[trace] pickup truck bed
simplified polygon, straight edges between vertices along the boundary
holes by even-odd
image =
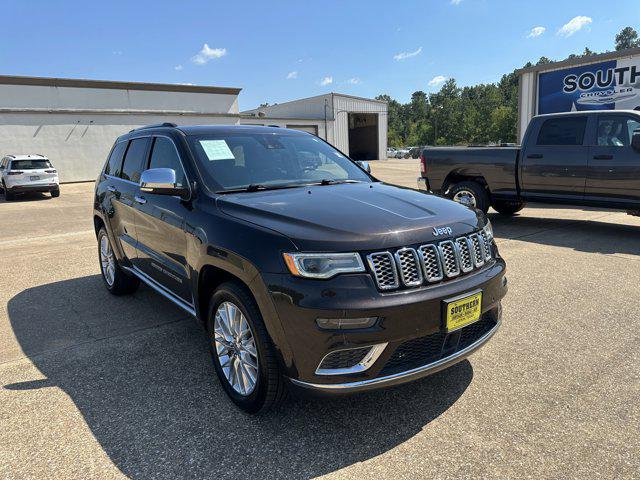
[[[560,204],[586,205],[640,211],[640,111],[594,111],[543,115],[532,118],[521,147],[452,147],[424,148],[421,157],[421,174],[418,187],[486,211],[491,206],[501,213],[512,214],[522,209],[526,201]]]

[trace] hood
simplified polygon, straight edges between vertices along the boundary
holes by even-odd
[[[218,207],[226,214],[276,231],[290,238],[300,251],[355,251],[383,249],[430,242],[468,233],[484,225],[482,214],[449,200],[414,190],[377,182],[373,183],[331,185],[223,195],[217,198]],[[436,236],[433,229],[450,226],[452,233]]]

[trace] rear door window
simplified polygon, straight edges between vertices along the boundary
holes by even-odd
[[[139,138],[131,141],[126,152],[120,176],[123,179],[138,183],[140,180],[140,176],[146,162],[146,157],[149,140],[148,138]]]
[[[581,117],[561,118],[554,118],[545,121],[540,130],[537,141],[537,145],[570,146],[582,145],[583,143],[587,120],[586,115]]]

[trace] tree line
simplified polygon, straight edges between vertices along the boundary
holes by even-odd
[[[516,135],[518,106],[518,75],[514,72],[503,75],[498,82],[464,87],[459,87],[453,78],[446,80],[438,92],[432,93],[417,91],[413,93],[410,102],[403,104],[386,95],[379,95],[376,99],[388,101],[388,145],[392,147],[430,145],[444,145],[513,143],[517,141]],[[617,51],[640,46],[639,34],[631,27],[626,27],[615,36],[615,47]],[[572,54],[568,58],[588,57],[598,54],[586,47],[581,54]],[[553,63],[548,57],[541,57],[535,65]],[[531,67],[533,63],[529,62],[522,68]]]

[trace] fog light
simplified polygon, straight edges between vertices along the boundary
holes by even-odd
[[[316,319],[317,326],[323,329],[362,329],[372,327],[377,321],[379,317],[366,317],[362,318],[335,318],[331,319],[327,318],[320,318]]]

